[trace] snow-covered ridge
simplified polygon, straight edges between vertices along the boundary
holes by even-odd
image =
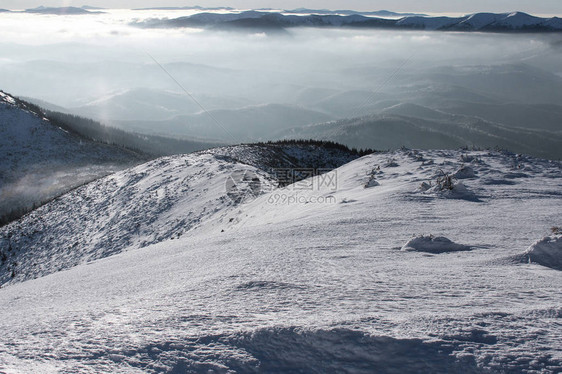
[[[297,15],[258,11],[253,10],[237,13],[201,13],[190,16],[173,19],[152,19],[132,24],[141,27],[213,27],[275,29],[281,29],[291,27],[353,27],[415,29],[453,31],[480,31],[503,32],[545,32],[562,31],[562,21],[559,17],[544,18],[532,16],[523,12],[501,13],[478,13],[460,17],[446,17],[408,16],[397,19],[378,18],[357,14],[338,15],[332,14],[319,14]]]
[[[215,214],[222,215],[234,205],[226,196],[224,182],[226,176],[237,168],[247,168],[260,175],[264,184],[268,182],[265,173],[251,167],[220,159],[212,155],[187,155],[162,158],[95,181],[35,210],[22,220],[9,225],[5,229],[3,237],[8,239],[9,244],[4,240],[3,246],[9,245],[1,251],[8,253],[15,249],[15,237],[22,246],[17,246],[20,254],[10,261],[19,263],[22,270],[20,280],[44,275],[85,262],[109,256],[130,247],[139,248],[165,240],[179,238],[209,216]],[[29,249],[23,250],[24,242],[29,245]]]
[[[10,280],[13,271],[15,280],[23,280],[44,275],[85,262],[109,256],[127,249],[143,247],[166,240],[179,238],[211,218],[219,220],[238,205],[227,196],[225,181],[235,171],[248,170],[260,177],[262,191],[268,191],[276,187],[275,168],[314,168],[331,169],[342,165],[358,157],[350,152],[319,145],[297,145],[265,144],[261,145],[246,145],[218,148],[187,155],[180,155],[161,158],[106,177],[79,188],[37,209],[20,220],[2,228],[0,251],[10,256],[1,265],[0,283]]]

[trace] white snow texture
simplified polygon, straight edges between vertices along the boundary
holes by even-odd
[[[507,153],[480,151],[399,151],[369,155],[343,165],[330,173],[278,188],[265,165],[271,165],[266,147],[241,146],[162,158],[104,177],[70,192],[0,229],[0,283],[0,373],[184,373],[188,372],[239,373],[339,372],[362,373],[432,372],[437,373],[556,373],[562,371],[562,272],[558,270],[561,236],[552,236],[534,244],[527,253],[532,263],[511,260],[562,219],[562,173],[560,163]],[[233,171],[250,170],[259,177],[263,193],[252,201],[237,203],[226,196],[225,181]],[[462,182],[477,199],[453,198],[439,191],[420,190],[419,186],[469,166],[475,174]],[[293,161],[308,154],[292,147]]]

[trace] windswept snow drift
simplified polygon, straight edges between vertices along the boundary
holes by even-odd
[[[435,236],[431,235],[425,236],[421,235],[411,239],[400,249],[403,251],[415,251],[432,253],[436,254],[440,253],[449,252],[466,251],[471,249],[471,247],[464,245],[458,244],[453,242],[449,239],[441,236]]]
[[[524,254],[530,263],[536,263],[548,267],[560,270],[562,270],[562,235],[558,234],[558,235],[553,234],[542,239],[532,244]]]

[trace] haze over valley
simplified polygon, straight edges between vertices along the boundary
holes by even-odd
[[[290,27],[282,33],[270,33],[268,27],[259,25],[235,31],[192,25],[157,28],[137,27],[146,21],[183,19],[205,11],[210,16],[231,15],[240,18],[237,10],[174,9],[122,10],[107,9],[79,15],[51,15],[10,12],[2,15],[3,32],[0,86],[5,91],[25,98],[45,108],[79,115],[128,131],[225,143],[253,142],[303,136],[340,141],[351,147],[366,147],[365,138],[373,149],[392,149],[405,145],[413,147],[498,147],[556,159],[562,156],[557,146],[536,146],[544,135],[554,142],[561,141],[557,120],[562,112],[562,53],[560,33],[487,33],[341,28]],[[398,123],[392,142],[377,134],[384,132],[389,123]],[[345,135],[339,139],[332,129],[337,120],[346,120],[335,126]],[[421,136],[408,137],[405,124]],[[364,124],[349,129],[349,122]]]

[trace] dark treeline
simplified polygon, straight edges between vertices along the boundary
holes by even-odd
[[[350,148],[343,144],[332,141],[327,141],[312,139],[285,139],[281,140],[256,143],[262,145],[304,145],[311,145],[320,147],[328,149],[336,149],[353,155],[357,155],[361,157],[366,155],[371,154],[376,152],[376,150],[369,148],[361,149],[354,148]]]

